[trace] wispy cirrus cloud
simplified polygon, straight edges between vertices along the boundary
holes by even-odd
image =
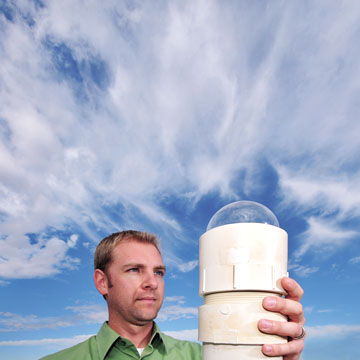
[[[77,344],[88,339],[92,334],[90,335],[77,335],[73,337],[69,338],[50,338],[22,340],[11,340],[5,341],[7,340],[0,341],[0,346],[16,346],[14,347],[23,346],[36,346],[51,345],[55,345],[61,348],[69,347],[73,345]]]
[[[261,160],[270,164],[279,180],[275,191],[280,197],[285,211],[301,209],[302,215],[317,205],[320,214],[304,215],[309,225],[307,239],[296,254],[300,257],[318,246],[309,246],[312,240],[326,235],[322,227],[324,213],[334,217],[328,224],[334,231],[325,248],[340,248],[348,244],[340,236],[350,240],[355,230],[344,230],[341,223],[346,215],[359,216],[360,186],[358,179],[359,128],[358,89],[359,78],[358,61],[360,53],[356,46],[359,5],[355,2],[312,5],[311,12],[304,3],[274,3],[270,8],[256,2],[250,5],[197,1],[185,4],[173,3],[154,8],[148,3],[137,3],[130,7],[127,3],[87,4],[48,0],[40,7],[37,2],[8,2],[8,8],[0,18],[2,54],[0,76],[0,231],[1,263],[0,274],[2,279],[47,276],[75,266],[77,260],[68,254],[72,243],[65,238],[52,239],[48,231],[78,228],[95,244],[103,233],[125,227],[142,228],[148,224],[181,241],[183,225],[161,205],[165,194],[187,199],[189,210],[206,194],[216,192],[225,199],[233,200],[240,195],[257,195],[263,186]],[[33,243],[26,234],[43,234],[43,244]],[[166,242],[167,250],[177,264],[173,241]],[[195,263],[189,264],[180,269],[192,269]]]
[[[349,263],[354,264],[360,263],[360,256],[356,256],[358,257],[354,257],[350,259],[349,258]]]
[[[30,330],[51,329],[67,327],[73,326],[81,323],[85,323],[89,324],[94,323],[101,323],[108,319],[108,315],[107,310],[105,305],[93,304],[95,305],[85,305],[69,306],[64,309],[69,310],[74,314],[70,314],[57,317],[41,317],[33,314],[25,315],[8,312],[0,312],[0,332],[26,331]]]
[[[39,317],[33,314],[29,315],[23,315],[6,312],[2,312],[0,315],[0,332],[8,332],[26,330],[37,330],[41,329],[48,328],[68,327],[74,325],[74,319],[63,317],[64,318],[50,317]]]
[[[164,302],[175,302],[181,304],[183,304],[185,301],[185,296],[166,296],[164,300]]]
[[[198,340],[198,329],[189,329],[191,330],[185,329],[187,330],[171,331],[164,331],[164,333],[177,339],[190,341],[197,342]]]
[[[67,251],[76,245],[74,239],[62,240],[56,237],[39,239],[32,245],[28,236],[15,236],[11,234],[4,240],[0,240],[0,245],[4,253],[0,257],[0,275],[6,279],[21,278],[26,278],[47,277],[59,273],[65,269],[73,270],[76,269],[80,262],[79,258],[67,256]]]
[[[316,339],[333,337],[340,338],[346,337],[350,335],[360,335],[360,325],[354,324],[355,325],[341,324],[330,324],[328,325],[311,326],[307,327],[307,334],[309,339]]]
[[[336,311],[333,309],[320,309],[316,311],[319,313],[330,313]]]
[[[101,305],[95,304],[97,305],[84,305],[70,306],[66,307],[66,310],[69,310],[79,315],[76,316],[86,321],[88,323],[102,323],[108,319],[108,311],[105,304]]]
[[[349,241],[357,237],[359,233],[355,230],[350,230],[340,227],[335,220],[319,219],[315,217],[309,217],[308,222],[309,227],[302,235],[302,242],[299,248],[294,254],[295,258],[301,258],[306,252],[311,251],[319,252],[324,254],[333,252],[337,249],[345,245]]]
[[[73,337],[67,338],[46,338],[40,339],[22,340],[18,340],[0,341],[0,346],[36,346],[51,345],[55,345],[60,348],[70,347],[71,346],[77,344],[86,340],[94,334],[89,334],[87,335],[77,335]],[[181,340],[193,341],[197,341],[198,331],[197,329],[190,329],[192,330],[170,331],[163,331],[168,335]]]
[[[1,280],[0,281],[0,286],[6,286],[10,284],[10,282],[9,281]]]
[[[319,267],[313,266],[308,266],[296,264],[289,264],[288,268],[289,270],[294,272],[297,276],[302,277],[307,277],[314,273],[318,272],[319,271]]]
[[[191,271],[197,267],[198,265],[198,260],[193,260],[179,265],[179,270],[182,272],[187,272]]]
[[[157,320],[158,321],[171,321],[184,318],[192,318],[196,317],[198,313],[198,309],[195,307],[187,307],[180,304],[176,304],[178,305],[173,305],[163,306],[158,315]]]

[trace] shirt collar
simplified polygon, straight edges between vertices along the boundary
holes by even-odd
[[[157,324],[154,321],[153,329],[153,333],[149,343],[155,345],[156,345],[155,340],[156,342],[158,338],[163,345],[167,354],[169,347],[169,345],[168,340],[160,330]]]
[[[101,360],[104,360],[107,354],[111,348],[113,344],[117,341],[118,338],[120,338],[119,334],[112,329],[108,326],[107,322],[104,322],[96,337],[96,339],[98,350],[99,355]]]
[[[117,332],[110,328],[107,322],[104,322],[96,337],[98,350],[101,360],[104,360],[107,354],[111,348],[117,340],[122,338]],[[162,333],[159,328],[157,324],[154,322],[152,335],[149,343],[155,346],[160,346],[163,344],[165,351],[167,353],[169,345],[166,337]]]

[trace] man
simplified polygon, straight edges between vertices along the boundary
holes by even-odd
[[[165,268],[159,248],[157,239],[153,234],[129,230],[110,235],[102,240],[97,247],[94,258],[94,280],[96,288],[106,300],[108,308],[109,320],[105,322],[97,335],[92,337],[84,342],[44,358],[42,360],[87,360],[138,359],[146,357],[153,360],[163,359],[168,360],[201,360],[201,346],[196,343],[174,339],[162,333],[154,321],[161,307],[164,295],[164,280]],[[304,333],[303,326],[305,321],[302,307],[299,302],[303,293],[301,287],[292,279],[284,278],[281,283],[288,293],[287,299],[270,297],[264,299],[263,305],[267,310],[281,313],[289,317],[289,323],[283,323],[265,320],[261,320],[258,325],[259,329],[266,333],[287,336],[293,339],[286,344],[270,345],[263,345],[262,351],[269,356],[279,356],[283,355],[285,360],[298,360],[304,345]]]

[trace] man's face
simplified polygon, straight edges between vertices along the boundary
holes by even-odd
[[[119,243],[114,249],[112,253],[112,262],[108,267],[106,273],[108,281],[107,296],[107,300],[109,311],[109,317],[117,321],[139,325],[144,325],[154,319],[159,311],[163,301],[164,291],[164,278],[165,268],[160,254],[156,247],[151,244],[137,242],[130,239],[130,240]]]

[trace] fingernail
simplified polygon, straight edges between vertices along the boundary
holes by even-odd
[[[268,354],[271,354],[273,349],[271,345],[264,345],[263,347],[263,351]]]
[[[266,306],[271,307],[269,308],[273,308],[276,304],[276,299],[272,297],[268,297],[270,298],[266,298]]]
[[[267,330],[271,329],[272,325],[272,322],[268,320],[261,320],[260,322],[260,326],[262,330]]]

